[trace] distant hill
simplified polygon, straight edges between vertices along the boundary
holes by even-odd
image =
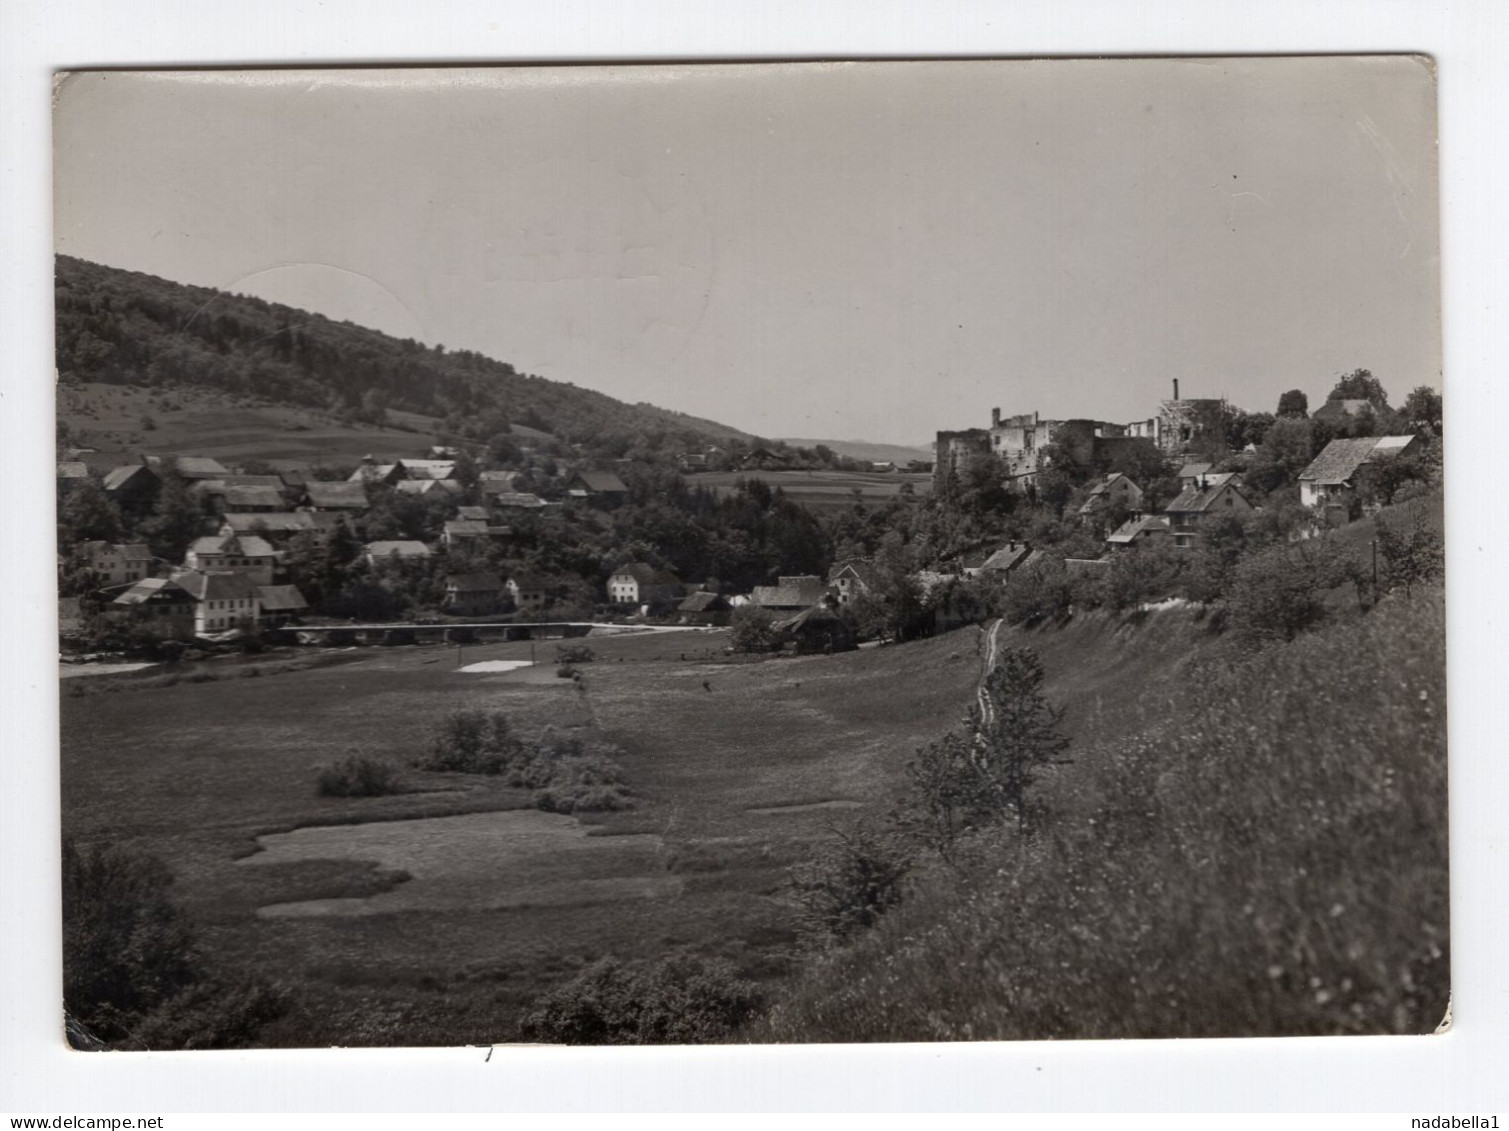
[[[784,439],[783,442],[792,446],[811,449],[820,444],[847,458],[876,462],[888,461],[900,464],[917,459],[932,460],[933,449],[928,445],[911,446],[877,443],[862,440],[852,441],[808,439]]]
[[[193,408],[207,415],[205,441],[269,458],[268,446],[289,448],[290,409],[309,434],[291,448],[350,454],[348,449],[383,448],[383,439],[448,434],[481,441],[510,432],[516,441],[544,433],[603,458],[664,455],[756,440],[735,428],[642,403],[630,404],[571,384],[520,373],[511,365],[471,351],[447,351],[293,308],[61,256],[56,259],[56,343],[61,412],[73,392],[72,412],[82,418],[99,412],[94,391],[105,386],[130,386],[189,397],[173,427],[175,442],[195,443]],[[167,422],[159,413],[151,430],[132,420],[143,447],[163,446]],[[104,430],[117,439],[134,433]]]

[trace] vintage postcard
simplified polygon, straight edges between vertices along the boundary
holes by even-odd
[[[1432,1033],[1449,1019],[1442,393],[1435,74],[1427,58],[1396,56],[102,72],[60,74],[55,91],[57,473],[64,975],[58,1016],[75,1048],[131,1050],[356,1046],[876,1042]]]

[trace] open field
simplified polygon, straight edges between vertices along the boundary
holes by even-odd
[[[85,843],[108,842],[153,852],[173,866],[176,892],[215,959],[293,987],[296,1009],[264,1034],[266,1044],[446,1044],[508,1040],[521,1010],[544,989],[597,957],[651,958],[682,948],[729,959],[747,976],[768,982],[789,972],[790,916],[779,895],[786,869],[834,824],[883,807],[913,749],[960,719],[979,673],[976,629],[921,642],[827,657],[730,660],[722,631],[593,639],[599,660],[583,667],[585,691],[553,675],[552,646],[536,644],[539,666],[498,673],[463,673],[457,665],[530,658],[530,644],[373,649],[344,663],[258,678],[231,678],[61,699],[64,832]],[[442,716],[459,706],[504,710],[526,736],[545,726],[594,729],[616,744],[636,808],[577,820],[525,809],[530,797],[490,779],[407,769]],[[315,768],[354,751],[405,765],[402,795],[360,799],[319,798],[314,787]]]
[[[389,411],[396,428],[343,423],[321,411],[238,398],[213,390],[182,387],[159,390],[136,386],[89,383],[65,386],[58,391],[58,419],[72,430],[68,445],[97,449],[85,460],[97,468],[109,467],[138,454],[187,454],[212,457],[232,465],[244,460],[298,459],[312,464],[356,462],[363,454],[417,458],[424,456],[444,423],[436,418],[403,411]],[[516,426],[513,433],[522,443],[536,440],[546,434]],[[150,417],[155,427],[144,428],[143,417]]]
[[[779,487],[793,500],[815,511],[834,510],[852,506],[856,500],[855,491],[860,492],[860,499],[867,504],[881,503],[899,493],[903,484],[909,483],[918,495],[931,491],[931,476],[927,474],[898,472],[849,472],[816,470],[812,471],[754,471],[697,473],[684,476],[690,487],[709,487],[721,497],[732,492],[739,480],[761,479],[773,488]]]
[[[843,457],[860,460],[893,462],[903,466],[910,460],[932,460],[934,456],[933,448],[929,443],[912,446],[864,441],[848,441],[793,438],[788,438],[781,441],[795,447],[812,449],[821,444]]]

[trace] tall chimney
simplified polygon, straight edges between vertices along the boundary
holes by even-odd
[[[1001,418],[1001,409],[998,407],[992,409],[992,427],[999,427]]]
[[[1179,383],[1177,378],[1173,378],[1173,399],[1178,402],[1179,399]]]

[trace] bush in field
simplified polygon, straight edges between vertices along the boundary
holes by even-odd
[[[902,898],[902,881],[913,865],[915,852],[895,830],[880,830],[865,824],[857,824],[847,831],[833,830],[833,838],[816,848],[811,858],[790,868],[789,890],[798,908],[798,929],[805,940],[818,947],[842,941],[871,926]]]
[[[556,646],[556,659],[558,664],[564,666],[588,663],[595,661],[597,657],[594,651],[585,644],[576,643]]]
[[[507,717],[504,713],[478,710],[458,710],[450,713],[441,722],[427,757],[416,763],[419,768],[431,771],[494,774],[501,773],[519,753],[520,744],[513,734]]]
[[[774,627],[774,617],[764,609],[752,606],[743,606],[735,610],[731,616],[730,645],[737,652],[768,652],[778,650],[782,643],[781,635]]]
[[[609,957],[591,965],[571,981],[539,998],[521,1024],[526,1038],[546,1043],[575,1045],[633,1045],[709,1043],[723,1041],[753,1013],[759,1001],[752,985],[738,978],[732,967],[725,962],[675,955],[650,967],[630,968]]]
[[[66,840],[62,852],[62,882],[64,998],[70,1044],[83,1049],[234,1048],[253,1044],[261,1027],[286,1011],[284,994],[252,980],[226,980],[207,970],[197,950],[191,926],[170,898],[171,872],[157,858],[102,846],[85,852]]]
[[[386,761],[353,754],[331,765],[320,767],[317,780],[318,791],[321,796],[336,797],[367,797],[387,795],[399,792],[397,767]]]
[[[580,737],[561,734],[548,726],[533,744],[527,747],[506,771],[509,784],[535,790],[535,805],[543,811],[569,813],[618,810],[630,807],[632,803],[623,782],[622,772],[606,744],[587,745]]]
[[[1245,558],[1235,569],[1229,599],[1232,624],[1241,638],[1249,644],[1289,640],[1320,625],[1328,617],[1325,592],[1361,576],[1360,566],[1350,553],[1330,539],[1320,538],[1305,542],[1276,546]]]
[[[568,664],[560,664],[556,670],[557,677],[567,679],[574,678],[577,674],[576,668]]]

